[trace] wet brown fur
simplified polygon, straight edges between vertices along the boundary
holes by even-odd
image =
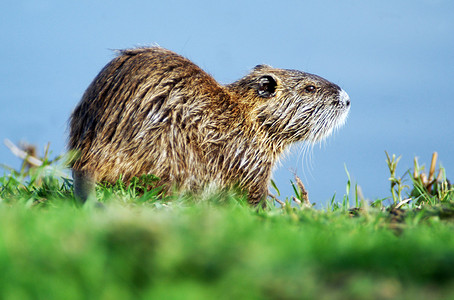
[[[160,184],[185,190],[199,191],[213,183],[219,189],[237,184],[248,192],[250,202],[256,204],[266,196],[272,169],[280,154],[292,143],[305,140],[316,142],[345,120],[349,104],[340,99],[340,88],[318,76],[294,70],[275,69],[265,65],[257,66],[245,77],[229,85],[220,85],[211,76],[187,59],[168,50],[158,47],[126,50],[104,67],[88,88],[71,116],[69,149],[79,151],[81,156],[73,163],[76,194],[84,201],[96,181],[115,182],[121,175],[124,181],[145,174],[154,174],[160,178]],[[261,95],[259,81],[265,75],[275,80],[276,86],[270,95]],[[305,89],[310,85],[317,87],[315,92],[309,92]]]

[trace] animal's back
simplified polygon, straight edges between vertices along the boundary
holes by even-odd
[[[210,127],[209,120],[214,106],[218,107],[220,103],[214,103],[213,99],[229,99],[225,89],[201,69],[188,60],[165,49],[155,47],[122,51],[120,56],[111,61],[98,75],[91,84],[71,116],[69,148],[80,152],[80,156],[73,166],[73,171],[93,174],[95,181],[105,181],[114,182],[121,176],[126,181],[140,174],[153,174],[161,178],[161,183],[176,182],[188,188],[200,179],[200,167],[203,160],[203,131]]]

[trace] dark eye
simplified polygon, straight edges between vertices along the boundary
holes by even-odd
[[[276,88],[277,84],[273,77],[269,76],[263,76],[259,79],[257,93],[258,91],[259,96],[266,98],[273,97],[276,90]]]
[[[305,91],[308,93],[314,93],[316,91],[316,87],[312,85],[308,85],[310,86],[305,87]]]

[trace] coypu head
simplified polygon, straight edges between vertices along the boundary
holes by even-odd
[[[252,113],[251,119],[255,122],[257,130],[263,132],[275,142],[279,142],[282,147],[298,141],[316,142],[330,135],[333,130],[343,125],[349,112],[350,100],[346,92],[338,86],[319,76],[295,70],[276,69],[266,65],[258,65],[245,77],[227,86],[230,92],[237,94],[240,102],[244,105],[250,107],[247,111]]]

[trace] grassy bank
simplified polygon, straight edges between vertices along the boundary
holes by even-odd
[[[423,180],[415,180],[406,194],[399,184],[399,177],[391,181],[390,206],[384,207],[381,200],[371,202],[358,200],[358,207],[350,208],[347,203],[360,198],[355,194],[332,202],[330,206],[320,210],[300,207],[296,204],[257,210],[250,207],[236,193],[225,193],[203,198],[175,197],[159,200],[156,190],[143,194],[143,181],[131,186],[98,187],[98,196],[104,204],[103,208],[79,207],[73,199],[71,181],[49,174],[49,164],[40,167],[11,172],[0,178],[0,299],[326,299],[441,299],[454,298],[454,204],[452,187],[443,188],[445,178],[433,183],[429,192]],[[296,198],[301,194],[295,184]],[[418,169],[418,178],[424,172]]]

